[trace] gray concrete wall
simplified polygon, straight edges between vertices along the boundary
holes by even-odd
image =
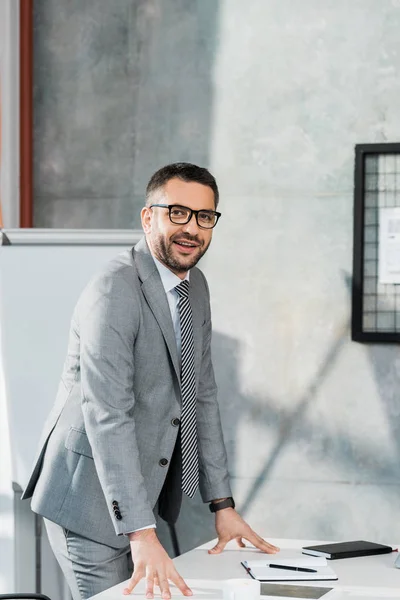
[[[139,227],[144,188],[151,173],[175,157],[205,164],[208,159],[212,109],[212,76],[218,20],[218,0],[84,0],[36,0],[34,15],[34,136],[35,226],[110,228]]]
[[[257,0],[113,2],[113,20],[106,22],[107,1],[93,17],[94,3],[68,3],[75,10],[57,26],[53,26],[55,0],[41,0],[37,27],[50,27],[53,71],[36,70],[36,224],[43,226],[136,226],[145,184],[155,167],[177,160],[193,160],[209,166],[220,182],[222,218],[215,232],[213,245],[202,263],[211,287],[214,324],[214,358],[220,390],[220,401],[235,495],[240,512],[265,536],[347,539],[365,538],[389,543],[399,541],[400,446],[399,353],[396,346],[359,345],[350,341],[350,286],[352,266],[353,151],[355,143],[399,141],[400,2],[396,0]],[[183,551],[212,536],[212,518],[198,500],[186,505],[177,527]],[[92,20],[95,42],[85,45],[91,34],[82,25]],[[100,35],[102,26],[113,34],[106,40]],[[128,70],[126,52],[135,57]],[[77,26],[83,43],[76,46]],[[65,98],[61,101],[61,87],[66,81]],[[129,18],[115,16],[123,8]]]

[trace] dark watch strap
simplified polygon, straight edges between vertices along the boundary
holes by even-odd
[[[211,512],[214,513],[220,510],[227,508],[235,508],[235,503],[232,497],[230,497],[223,500],[222,501],[215,503],[211,502],[209,506]]]

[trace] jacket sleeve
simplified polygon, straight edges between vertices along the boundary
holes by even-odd
[[[154,514],[150,505],[141,470],[139,453],[136,439],[134,413],[135,399],[133,391],[135,333],[138,327],[140,314],[133,297],[134,289],[120,274],[100,277],[89,286],[80,302],[78,329],[80,337],[80,361],[82,392],[82,407],[86,431],[90,443],[97,472],[115,530],[118,535],[154,524]]]
[[[207,291],[206,314],[206,320],[203,326],[203,347],[197,404],[197,420],[199,451],[200,485],[201,496],[204,502],[209,502],[213,499],[232,496],[229,478],[226,453],[217,398],[217,390],[211,356],[211,348],[212,328],[208,286],[204,276],[202,274]]]

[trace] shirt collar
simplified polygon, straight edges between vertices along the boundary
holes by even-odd
[[[166,293],[172,291],[176,286],[180,284],[183,280],[176,275],[171,271],[163,264],[159,260],[153,256],[154,261],[158,271],[164,288]],[[189,281],[189,270],[184,279]]]

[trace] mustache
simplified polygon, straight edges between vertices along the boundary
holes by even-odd
[[[181,233],[175,235],[171,237],[171,241],[181,241],[192,242],[197,244],[202,245],[202,241],[196,236],[193,236],[187,233]]]

